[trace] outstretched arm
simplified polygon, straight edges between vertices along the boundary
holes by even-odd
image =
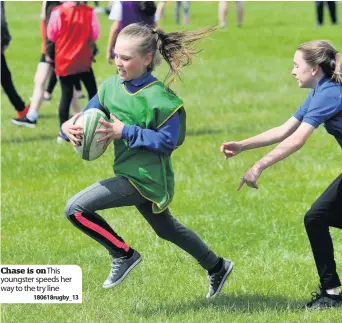
[[[278,127],[273,128],[263,133],[245,140],[241,141],[242,149],[243,151],[256,148],[268,146],[282,141],[290,136],[297,130],[301,123],[300,121],[293,117],[292,116],[289,120],[282,125]]]
[[[239,153],[246,150],[258,148],[268,146],[282,141],[290,136],[297,130],[301,123],[301,122],[294,117],[292,117],[282,125],[278,127],[273,128],[265,132],[253,137],[237,142],[226,142],[221,145],[221,150],[225,155],[225,159],[236,156]]]
[[[261,174],[263,170],[280,161],[284,159],[299,150],[305,143],[308,138],[312,133],[315,129],[315,127],[307,123],[303,122],[294,133],[281,142],[277,147],[270,152],[260,160],[256,162],[254,166],[246,172],[244,176],[241,178],[238,190],[246,183],[249,187],[258,188],[256,183]]]

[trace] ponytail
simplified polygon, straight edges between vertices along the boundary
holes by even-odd
[[[216,30],[216,27],[211,27],[195,31],[189,31],[165,33],[161,30],[155,30],[149,26],[135,23],[127,26],[120,32],[119,37],[135,38],[139,39],[138,50],[142,56],[152,52],[153,59],[151,63],[148,67],[148,71],[152,71],[160,62],[162,57],[166,62],[170,69],[166,77],[165,81],[167,81],[166,87],[168,88],[175,80],[182,68],[192,63],[192,59],[194,55],[201,52],[194,47],[194,43]]]
[[[216,29],[216,27],[211,27],[195,31],[173,32],[169,33],[165,33],[161,30],[154,31],[158,36],[157,42],[157,46],[160,53],[170,68],[168,73],[166,77],[168,87],[174,82],[179,73],[182,68],[192,63],[193,56],[199,53],[202,50],[199,50],[194,47],[194,43],[199,40],[205,37]]]
[[[335,60],[335,69],[333,73],[332,78],[333,81],[342,85],[342,54],[340,53],[336,53]]]

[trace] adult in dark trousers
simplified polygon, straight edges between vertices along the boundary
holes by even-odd
[[[263,171],[267,168],[293,154],[301,148],[313,132],[319,125],[324,124],[327,132],[335,137],[342,149],[342,56],[328,41],[316,40],[301,44],[297,49],[294,56],[294,67],[291,73],[296,79],[300,88],[311,88],[311,91],[294,115],[282,125],[269,130],[256,136],[237,142],[227,142],[222,144],[221,149],[226,159],[235,156],[243,151],[271,145],[280,142],[278,146],[256,163],[241,178],[238,190],[245,184],[253,188],[258,188],[257,181]],[[329,227],[336,227],[342,229],[342,174],[340,174],[312,206],[305,216],[304,223],[311,246],[321,284],[319,292],[314,294],[312,299],[305,307],[310,308],[342,307],[342,296],[339,291],[341,283],[337,273],[332,240],[329,231]]]
[[[24,102],[18,93],[13,83],[12,77],[6,61],[5,54],[6,49],[9,45],[11,38],[8,27],[8,24],[6,20],[5,13],[4,1],[1,1],[1,85],[5,93],[17,112],[17,117],[23,117],[28,111],[30,107],[26,107]]]
[[[333,25],[336,25],[337,23],[337,16],[336,5],[336,1],[316,1],[316,10],[317,22],[317,26],[319,26],[323,25],[324,21],[324,5],[326,4],[328,7],[331,21]]]

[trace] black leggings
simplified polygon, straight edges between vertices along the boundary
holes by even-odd
[[[71,75],[63,76],[59,77],[61,88],[62,95],[59,107],[59,112],[60,126],[69,119],[69,110],[73,95],[73,91],[75,84],[81,80],[85,86],[88,93],[89,100],[96,95],[97,91],[97,87],[95,78],[92,68],[89,71]]]
[[[56,77],[55,69],[53,69],[51,73],[48,85],[46,89],[47,92],[51,95],[54,89],[57,82],[57,75]],[[81,83],[79,79],[75,82],[75,88],[77,91],[81,91]]]
[[[50,76],[48,85],[46,89],[47,92],[51,95],[54,89],[57,82],[57,78],[56,76],[55,69],[52,69],[51,75]]]
[[[336,271],[336,264],[334,258],[334,251],[331,236],[329,231],[329,227],[334,227],[342,229],[342,173],[334,181],[318,199],[312,206],[305,216],[304,221],[305,226],[311,246],[317,269],[320,279],[321,285],[323,289],[329,289],[341,286],[341,283],[338,275]]]
[[[6,61],[5,56],[2,52],[1,54],[1,84],[3,89],[11,103],[14,107],[16,111],[20,112],[24,110],[25,108],[25,104],[22,99],[17,92],[13,83],[11,73],[9,69]]]

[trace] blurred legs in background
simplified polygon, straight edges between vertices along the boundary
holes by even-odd
[[[42,98],[46,101],[50,101],[52,97],[52,93],[54,89],[57,82],[57,78],[54,69],[53,69],[51,73],[48,85],[44,93],[44,98]]]
[[[317,26],[320,26],[324,24],[324,4],[326,3],[328,7],[329,11],[329,13],[332,24],[337,24],[336,4],[336,1],[316,1],[316,10]]]
[[[1,55],[1,84],[4,91],[11,103],[14,107],[17,112],[17,118],[24,117],[27,112],[29,109],[29,107],[26,107],[24,102],[20,96],[17,92],[15,87],[13,83],[12,77],[6,61],[5,56],[2,52]]]
[[[227,27],[228,1],[220,1],[219,4],[218,13],[219,23],[222,29]],[[242,27],[244,18],[244,6],[242,1],[236,1],[237,24],[238,27]]]
[[[183,5],[183,24],[189,24],[189,1],[176,1],[175,14],[175,20],[177,24],[180,24],[180,14],[181,8]]]
[[[15,125],[28,127],[33,128],[36,126],[39,112],[44,96],[46,82],[50,75],[53,70],[53,66],[49,63],[43,61],[45,60],[42,58],[38,65],[34,80],[34,88],[30,106],[28,111],[26,115],[21,117],[13,118],[12,121]],[[80,107],[77,98],[73,98],[71,102],[75,113],[80,112]]]

